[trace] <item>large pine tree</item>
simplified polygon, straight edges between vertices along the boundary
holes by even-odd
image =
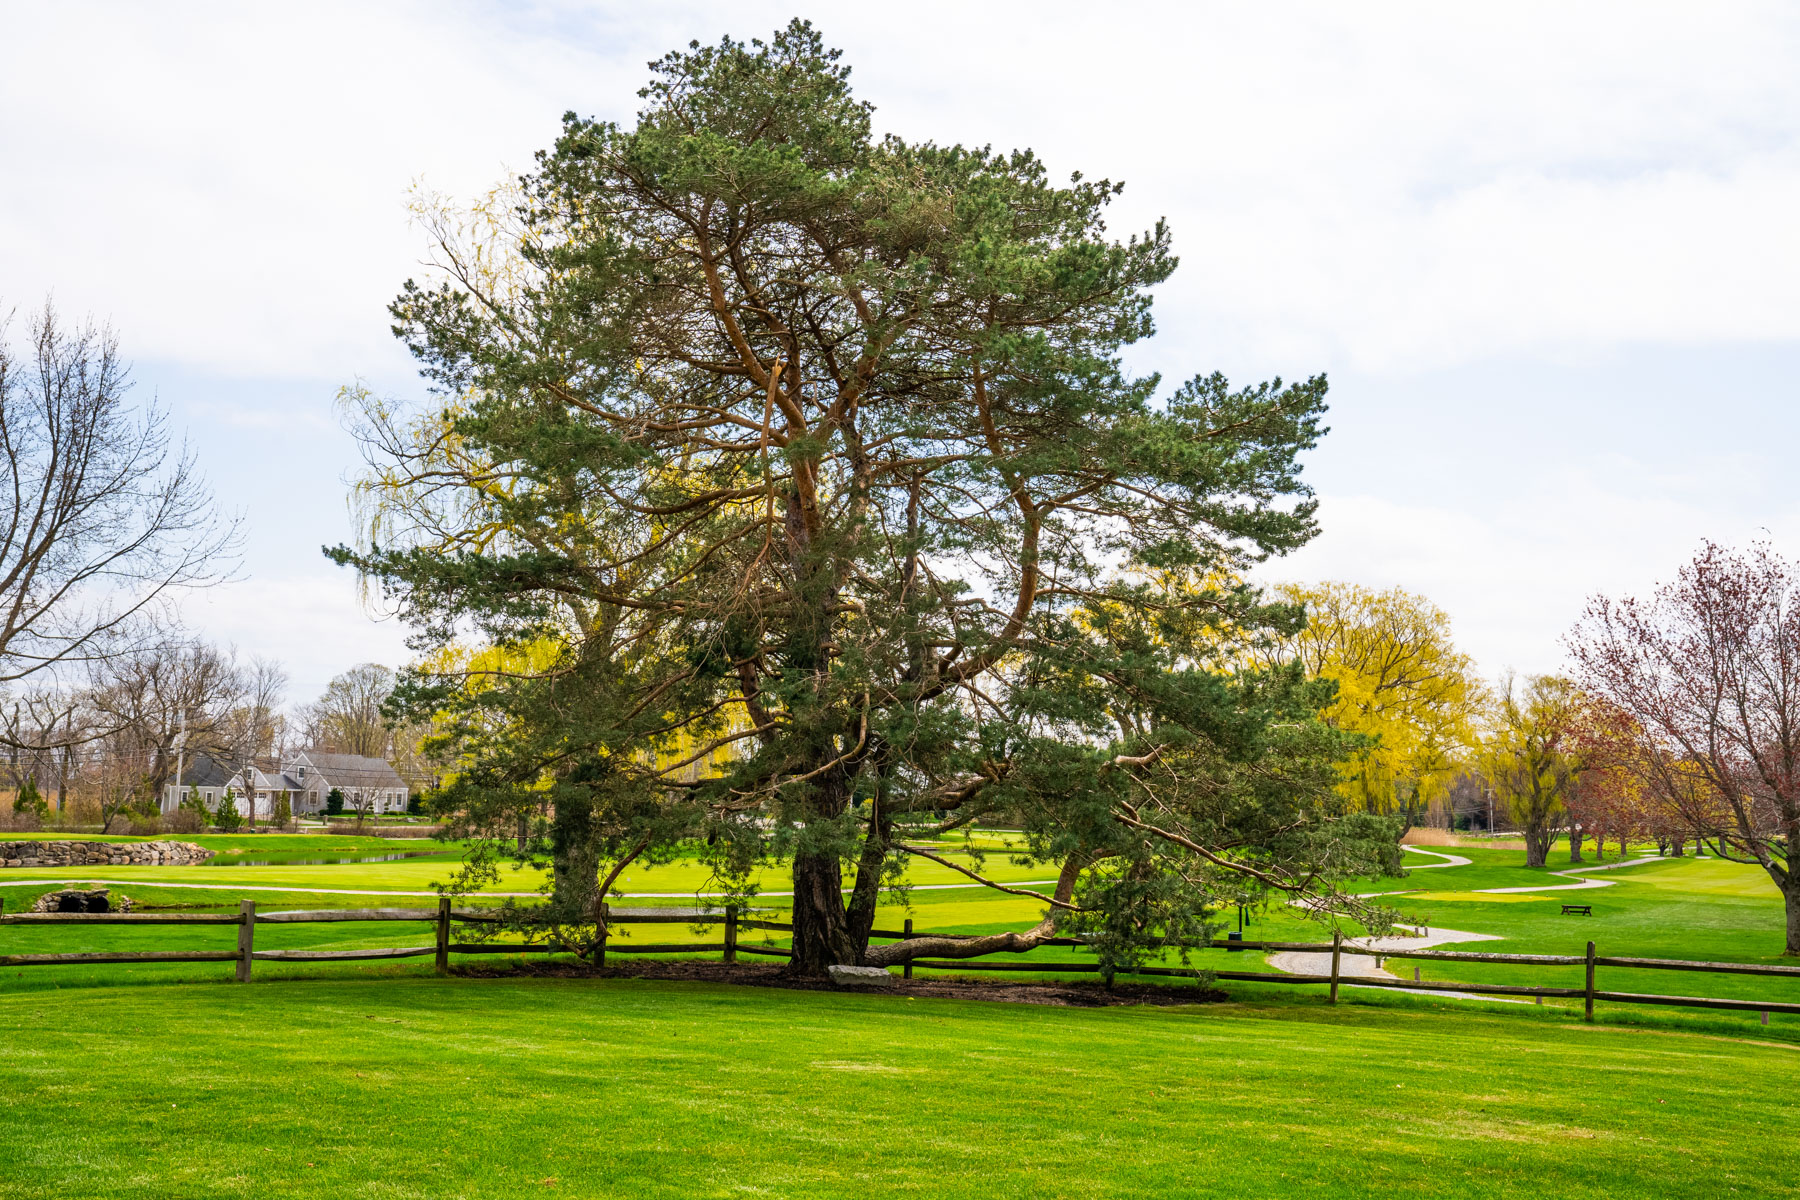
[[[1102,222],[1119,185],[1079,178],[1057,187],[1034,155],[876,138],[839,58],[799,21],[768,40],[692,47],[656,62],[635,128],[566,116],[562,135],[473,241],[444,234],[445,279],[404,290],[393,314],[442,400],[441,414],[410,426],[368,401],[378,544],[332,552],[384,584],[431,652],[398,695],[435,718],[461,769],[445,800],[470,827],[509,836],[520,813],[552,812],[556,921],[590,919],[623,862],[702,845],[728,887],[770,855],[792,863],[795,971],[1030,946],[1059,928],[1091,931],[1108,962],[1123,963],[1157,935],[1193,936],[1219,907],[1268,890],[1330,892],[1333,880],[1395,863],[1392,829],[1336,800],[1331,766],[1343,747],[1316,715],[1330,692],[1292,669],[1249,670],[1246,648],[1302,619],[1238,582],[1249,563],[1300,547],[1316,529],[1297,459],[1319,437],[1326,381],[1232,389],[1215,374],[1172,390],[1122,368],[1121,349],[1152,333],[1149,290],[1175,268],[1165,228],[1118,242]],[[1036,928],[983,940],[868,945],[878,895],[930,848],[903,835],[925,821],[940,835],[1002,813],[1025,828],[1031,857],[1060,876]],[[473,637],[491,648],[473,657],[452,647]]]

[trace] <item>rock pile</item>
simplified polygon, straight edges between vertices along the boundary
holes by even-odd
[[[158,865],[177,866],[203,863],[217,852],[192,843],[173,841],[160,841],[136,843],[112,843],[38,840],[0,843],[0,865],[6,868]]]

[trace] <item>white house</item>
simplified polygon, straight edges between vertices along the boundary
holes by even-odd
[[[190,788],[198,788],[202,802],[214,809],[229,790],[235,797],[239,812],[249,814],[247,799],[253,792],[256,818],[272,819],[277,798],[285,791],[294,814],[324,812],[331,790],[342,793],[345,811],[377,813],[404,812],[410,795],[407,784],[387,761],[378,758],[304,750],[291,753],[273,775],[252,766],[250,787],[246,788],[242,770],[224,767],[206,756],[198,756],[179,781],[166,785],[161,808],[164,812],[176,809]]]

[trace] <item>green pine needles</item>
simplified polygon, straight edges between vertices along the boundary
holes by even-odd
[[[441,279],[407,284],[392,313],[440,404],[416,419],[353,391],[369,453],[366,543],[330,552],[387,589],[428,654],[395,694],[458,765],[436,803],[462,832],[488,836],[491,855],[541,847],[555,864],[556,894],[530,919],[589,926],[623,864],[701,849],[720,889],[741,894],[749,867],[776,855],[793,865],[795,970],[1024,948],[1056,933],[1089,932],[1108,962],[1124,963],[1159,936],[1195,936],[1222,907],[1271,895],[1342,905],[1334,881],[1397,865],[1393,826],[1346,810],[1331,788],[1343,741],[1316,717],[1330,690],[1290,669],[1251,670],[1245,651],[1302,619],[1241,581],[1248,566],[1305,544],[1317,527],[1298,458],[1321,436],[1326,380],[1235,387],[1209,374],[1172,389],[1123,368],[1120,352],[1153,332],[1150,293],[1177,265],[1164,226],[1118,241],[1103,220],[1121,185],[1078,177],[1059,186],[1035,155],[874,137],[846,65],[801,21],[763,41],[695,45],[658,61],[634,127],[566,116],[562,135],[514,190],[473,211],[429,216],[443,248]],[[877,897],[960,829],[1002,819],[1024,830],[1029,858],[1057,878],[1036,928],[965,942],[868,943]],[[522,832],[547,815],[543,842]]]
[[[197,786],[190,785],[188,791],[183,797],[178,807],[179,812],[191,814],[193,829],[202,830],[211,822],[211,814],[207,808]]]
[[[221,832],[229,833],[237,831],[243,825],[243,814],[238,810],[235,789],[227,789],[220,801],[212,819],[213,825]]]
[[[29,817],[41,821],[49,816],[49,805],[33,778],[27,776],[18,787],[13,799],[13,811],[15,815]]]

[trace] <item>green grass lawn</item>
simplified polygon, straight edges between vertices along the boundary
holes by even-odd
[[[1573,883],[1552,873],[1570,868],[1525,869],[1518,848],[1454,848],[1473,862],[1466,866],[1411,871],[1407,877],[1362,881],[1357,890],[1382,893],[1412,921],[1501,937],[1469,948],[1506,952],[1580,955],[1591,937],[1603,955],[1775,962],[1782,948],[1782,908],[1773,886],[1758,869],[1711,859],[1666,860],[1594,874],[1613,886],[1583,891],[1496,895],[1480,889]],[[430,906],[433,885],[448,879],[460,849],[428,842],[399,844],[407,851],[439,849],[445,856],[359,863],[0,870],[0,896],[9,911],[20,911],[57,880],[103,877],[145,906],[232,910],[240,898],[254,898],[262,908]],[[920,930],[987,932],[1027,926],[1039,915],[1038,901],[983,890],[936,863],[914,862],[909,908],[886,905],[878,924],[895,928],[910,914]],[[1793,1000],[1796,988],[1787,980],[1605,970],[1602,989]],[[690,859],[628,870],[622,882],[632,904],[681,904],[708,887],[706,867]],[[208,835],[222,853],[394,851],[396,843],[371,838],[259,835],[251,838]],[[1569,985],[1578,981],[1578,970],[1432,963],[1421,968],[1425,980]],[[1329,929],[1282,905],[1252,915],[1246,934],[1253,939],[1325,940]],[[0,928],[0,950],[53,951],[37,939],[64,939],[70,932]],[[982,868],[994,878],[1015,882],[1045,877],[1045,868],[1015,864],[996,852]],[[347,937],[357,946],[417,938],[418,931],[358,924]],[[535,871],[504,868],[495,892],[535,893],[543,877]],[[780,917],[788,881],[778,864],[761,873],[765,903]],[[117,949],[107,939],[145,932],[83,929],[81,949]],[[1261,956],[1215,954],[1196,958],[1201,965],[1252,967]],[[631,935],[667,941],[689,937],[682,926],[631,930]],[[1592,917],[1562,915],[1565,899],[1593,905]]]
[[[0,1197],[378,1196],[391,1197],[631,1196],[1262,1196],[1703,1197],[1795,1194],[1800,1155],[1784,1085],[1797,1053],[1790,1047],[1489,1015],[1360,1006],[1241,1006],[1089,1010],[611,980],[393,978],[139,987],[0,995]]]
[[[407,841],[315,835],[258,835],[251,837],[211,835],[195,839],[218,851],[224,862],[182,867],[117,867],[103,866],[0,869],[0,899],[13,895],[16,885],[29,882],[96,878],[219,888],[287,888],[296,891],[367,890],[429,893],[434,884],[449,881],[462,848],[429,840]],[[688,856],[666,864],[629,867],[618,882],[627,894],[659,893],[670,900],[714,889],[709,867]],[[1055,869],[1014,863],[1002,852],[988,856],[981,872],[1002,883],[1054,879]],[[233,864],[241,858],[303,858],[334,854],[418,854],[433,851],[444,853],[389,861],[307,865],[283,861],[254,866]],[[499,881],[484,890],[499,893],[535,894],[545,880],[544,872],[508,863],[501,868]],[[916,859],[908,873],[909,882],[921,886],[968,885],[969,878],[934,862]],[[786,867],[774,864],[756,874],[758,887],[780,893],[792,887]],[[9,911],[18,906],[8,899]]]
[[[1783,1084],[1800,1054],[1800,1018],[1606,1006],[1593,1027],[1564,1005],[1516,1006],[1350,989],[1333,1009],[1318,989],[1229,982],[1232,1003],[1178,1008],[1086,1010],[622,980],[434,977],[428,959],[376,964],[257,964],[251,985],[230,984],[230,963],[0,969],[0,1197],[375,1196],[1141,1196],[1706,1196],[1795,1194],[1800,1153]],[[1759,871],[1718,861],[1673,860],[1597,874],[1616,886],[1571,893],[1492,895],[1479,889],[1572,882],[1523,867],[1516,848],[1455,849],[1472,863],[1367,883],[1422,923],[1500,936],[1478,949],[1577,954],[1591,936],[1604,954],[1775,961],[1781,946],[1780,901]],[[382,891],[425,890],[450,864],[420,859],[352,864],[92,869],[144,904],[221,911],[252,893],[261,908],[432,905]],[[0,926],[0,953],[232,947],[231,927]],[[1024,927],[1038,917],[1038,902],[973,887],[912,891],[909,908],[884,907],[879,926],[972,932]],[[427,944],[429,926],[370,923],[258,926],[258,949]],[[1601,988],[1796,1000],[1793,981],[1602,970]],[[1578,971],[1432,962],[1424,979],[1567,984]],[[1326,929],[1281,906],[1251,915],[1249,938],[1318,940]],[[634,871],[628,891],[691,894],[705,876],[696,862]],[[0,871],[9,912],[70,872]],[[666,925],[630,927],[627,941],[716,941],[720,931]],[[393,842],[304,836],[292,841],[333,850],[395,850]],[[1198,966],[1262,970],[1262,954],[1195,954]],[[994,854],[985,868],[1003,879],[1044,877]],[[915,882],[956,882],[945,868],[921,863]],[[217,846],[285,850],[273,834]],[[1561,916],[1564,898],[1594,905],[1591,918]],[[763,886],[786,890],[778,869]]]
[[[1468,866],[1413,872],[1405,882],[1421,891],[1387,898],[1419,923],[1495,935],[1503,940],[1462,947],[1481,951],[1581,955],[1590,939],[1600,955],[1795,965],[1783,957],[1784,919],[1779,894],[1761,869],[1715,859],[1664,859],[1591,874],[1611,886],[1578,891],[1494,894],[1479,889],[1574,883],[1549,873],[1583,869],[1554,861],[1548,870],[1524,868],[1518,850],[1457,849],[1455,853],[1475,860]],[[1597,985],[1602,990],[1800,1002],[1800,982],[1783,979],[1600,968]],[[1427,980],[1581,987],[1582,969],[1458,963],[1426,963],[1421,974]],[[1563,914],[1563,903],[1591,905],[1590,916]],[[1394,969],[1410,971],[1417,963],[1394,960]]]

